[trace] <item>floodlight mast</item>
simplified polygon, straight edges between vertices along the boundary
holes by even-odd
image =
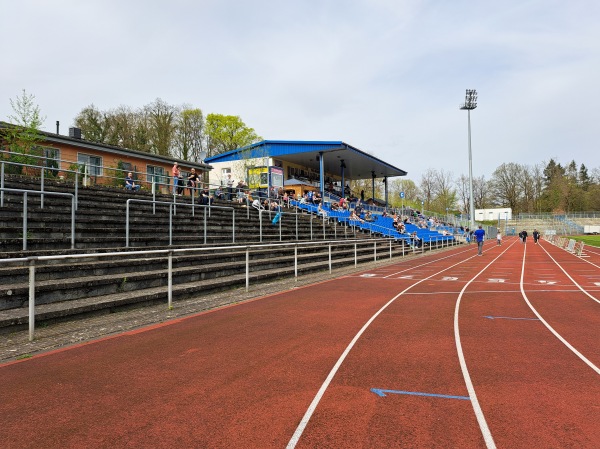
[[[469,203],[470,227],[472,231],[475,227],[474,212],[473,179],[472,170],[472,160],[471,137],[471,130],[470,111],[477,107],[477,91],[474,89],[467,89],[466,92],[465,103],[460,106],[460,110],[468,110],[468,146],[469,168]]]

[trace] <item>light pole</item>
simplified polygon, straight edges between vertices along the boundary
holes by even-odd
[[[468,145],[469,167],[469,194],[470,224],[471,230],[475,228],[474,214],[473,191],[472,168],[471,134],[470,111],[477,107],[477,93],[475,89],[467,89],[466,92],[465,103],[459,107],[460,109],[468,111]]]

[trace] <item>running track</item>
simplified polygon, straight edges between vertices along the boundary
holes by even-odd
[[[0,366],[0,448],[123,448],[128,447],[251,448],[495,448],[600,448],[600,251],[594,249],[580,259],[543,241],[538,245],[507,239],[501,248],[488,241],[480,258],[474,245],[400,261],[392,265],[128,333]]]

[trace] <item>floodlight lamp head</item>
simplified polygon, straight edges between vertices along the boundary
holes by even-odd
[[[476,108],[477,106],[477,91],[474,89],[467,89],[466,91],[465,102],[464,104],[460,106],[460,109],[467,110],[472,110]]]

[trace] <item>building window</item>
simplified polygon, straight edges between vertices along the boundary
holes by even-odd
[[[88,176],[102,176],[102,159],[101,157],[78,153],[78,164],[83,167],[82,173],[85,173],[87,169]]]
[[[231,168],[222,168],[221,171],[221,185],[226,185],[229,173],[230,175],[231,173]]]
[[[43,147],[44,165],[49,169],[51,169],[47,171],[48,174],[57,175],[60,167],[60,150],[56,148]]]
[[[151,184],[155,182],[158,186],[163,185],[169,185],[170,177],[165,176],[165,168],[157,166],[147,165],[147,182]]]

